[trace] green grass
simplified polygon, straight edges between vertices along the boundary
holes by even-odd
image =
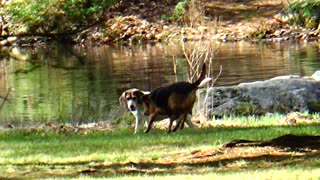
[[[46,178],[50,177],[61,178],[76,177],[80,179],[105,177],[116,178],[126,178],[139,179],[143,177],[148,178],[164,179],[183,178],[189,179],[200,178],[210,179],[221,177],[231,178],[239,176],[256,178],[263,174],[270,179],[275,175],[274,171],[292,177],[301,173],[306,174],[312,179],[314,177],[293,161],[285,159],[285,167],[282,163],[272,161],[269,168],[257,168],[255,161],[239,160],[232,162],[246,165],[245,171],[240,168],[228,168],[227,166],[216,164],[203,164],[196,165],[190,164],[182,166],[183,171],[177,173],[175,167],[173,171],[168,167],[156,163],[157,160],[161,160],[162,158],[196,150],[213,149],[218,149],[225,143],[235,139],[268,140],[286,134],[298,134],[319,135],[320,129],[319,124],[309,124],[294,126],[277,126],[270,124],[264,124],[267,120],[260,121],[260,125],[255,117],[249,121],[257,121],[250,126],[246,125],[242,127],[215,127],[188,129],[188,128],[168,135],[166,131],[153,129],[149,134],[133,134],[132,129],[121,128],[114,131],[91,131],[78,133],[70,131],[66,131],[56,132],[52,130],[44,129],[20,129],[0,130],[0,177],[23,178]],[[140,172],[136,173],[130,171],[130,162],[138,162],[146,166],[154,167],[157,171],[149,174]],[[310,164],[309,171],[316,174],[320,174],[316,166],[320,165],[320,160],[313,161],[308,158],[306,168]],[[194,166],[195,171],[185,171],[190,166]],[[124,173],[118,173],[124,171]]]

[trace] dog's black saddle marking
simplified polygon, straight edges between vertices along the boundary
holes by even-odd
[[[178,94],[189,94],[193,89],[194,91],[194,87],[191,83],[187,82],[178,82],[171,85],[163,87],[158,88],[155,90],[151,92],[149,97],[156,105],[156,106],[160,107],[165,110],[167,108],[168,104],[168,100],[171,94],[177,93]]]

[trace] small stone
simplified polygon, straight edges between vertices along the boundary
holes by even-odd
[[[18,38],[15,36],[11,36],[7,38],[8,42],[11,44],[12,44],[16,41],[17,41]]]
[[[8,44],[8,40],[6,39],[1,41],[0,42],[0,46],[4,46]]]
[[[311,76],[314,80],[319,81],[320,81],[320,70],[318,70]]]

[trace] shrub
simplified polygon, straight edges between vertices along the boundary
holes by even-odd
[[[177,3],[172,13],[173,14],[166,14],[162,15],[162,19],[168,20],[171,21],[180,21],[182,20],[184,16],[187,11],[188,4],[190,0],[184,0],[182,1]]]
[[[288,4],[284,9],[284,13],[286,14],[287,22],[289,24],[302,26],[308,28],[315,28],[319,25],[320,17],[320,0],[306,0],[300,1],[296,0],[289,3]]]
[[[174,9],[173,14],[173,19],[175,20],[179,20],[183,18],[183,16],[187,10],[186,8],[187,8],[189,1],[190,0],[184,0],[184,1],[177,3],[177,4]]]
[[[107,8],[116,3],[116,0],[90,0],[92,1],[84,0],[44,0],[40,1],[28,0],[21,1],[14,1],[5,5],[1,13],[4,16],[8,16],[9,21],[8,24],[11,32],[15,32],[24,28],[26,31],[21,33],[38,34],[59,34],[72,33],[81,30],[81,28],[87,27],[100,20],[103,11]]]

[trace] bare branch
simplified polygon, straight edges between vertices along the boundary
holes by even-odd
[[[216,77],[212,82],[213,84],[217,81],[220,76],[222,72],[222,68],[223,70],[222,65],[220,65],[220,70],[217,76]]]
[[[2,102],[0,106],[0,111],[2,109],[3,105],[7,98],[11,90],[11,88],[9,88],[9,89],[5,97],[4,97]]]

